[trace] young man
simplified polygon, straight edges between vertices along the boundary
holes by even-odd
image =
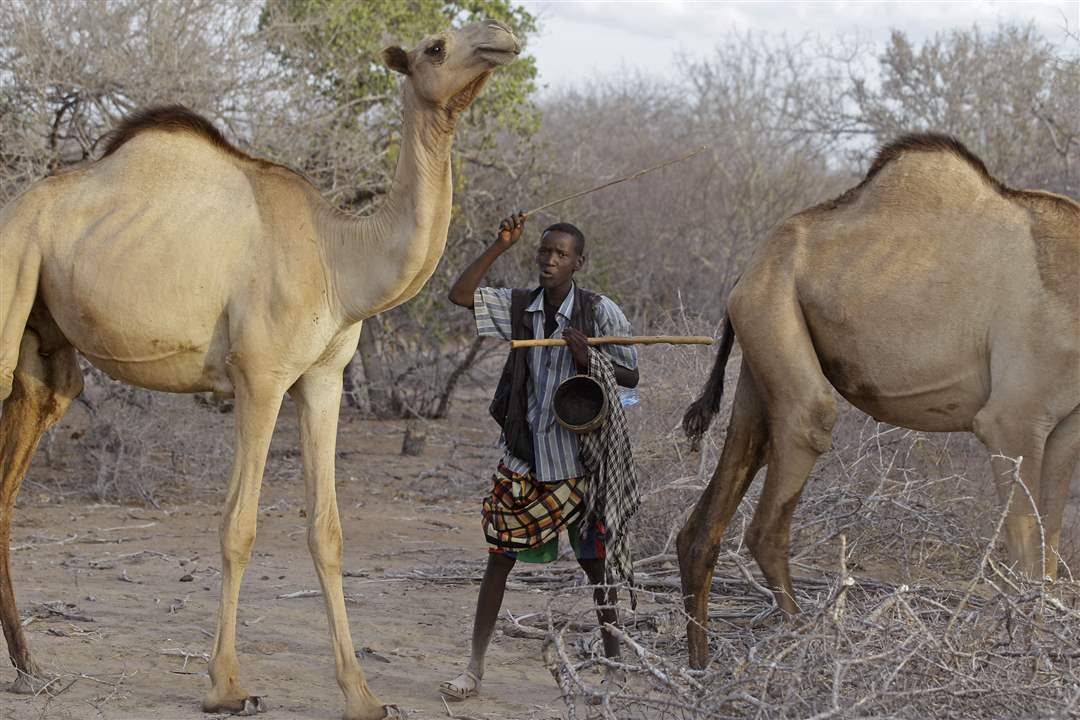
[[[479,287],[481,280],[494,261],[521,238],[526,217],[520,214],[502,221],[496,241],[464,270],[449,292],[449,300],[455,304],[473,310],[479,334],[507,340],[525,337],[566,339],[567,346],[516,350],[510,356],[492,410],[502,401],[506,417],[501,438],[504,455],[494,476],[493,490],[483,503],[484,530],[489,542],[488,562],[478,596],[469,664],[464,672],[439,686],[447,698],[461,700],[478,694],[487,650],[503,598],[507,578],[515,562],[549,562],[558,556],[558,529],[566,526],[577,560],[593,585],[604,585],[606,551],[602,524],[584,516],[585,469],[579,456],[579,437],[555,422],[551,401],[556,387],[569,376],[589,372],[588,336],[630,336],[631,328],[620,308],[611,300],[576,287],[572,276],[583,266],[585,238],[577,227],[561,222],[544,229],[537,252],[538,287],[530,291]],[[609,357],[617,384],[635,388],[638,381],[636,350],[631,346],[604,345],[594,348]],[[593,592],[600,623],[617,623],[616,593],[614,587]],[[619,639],[603,631],[605,656],[618,657]]]

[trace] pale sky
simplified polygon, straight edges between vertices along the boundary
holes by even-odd
[[[921,41],[941,31],[976,26],[990,31],[1001,21],[1033,22],[1050,42],[1065,44],[1065,25],[1075,34],[1080,23],[1080,0],[1053,0],[1029,2],[995,2],[970,0],[949,2],[815,1],[724,2],[717,0],[607,0],[525,0],[521,3],[541,21],[540,33],[529,41],[529,50],[537,59],[541,88],[558,89],[575,85],[590,77],[615,75],[624,68],[640,70],[644,75],[671,75],[677,53],[706,54],[718,37],[735,30],[785,34],[795,41],[809,33],[825,36],[857,34],[863,40],[883,44],[892,28],[904,30],[913,41]]]

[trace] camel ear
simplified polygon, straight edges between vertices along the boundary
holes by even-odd
[[[391,46],[386,48],[382,52],[383,60],[387,67],[406,76],[410,75],[409,60],[407,52],[398,46]]]

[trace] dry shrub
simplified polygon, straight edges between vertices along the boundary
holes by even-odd
[[[232,460],[233,419],[212,404],[193,402],[193,396],[153,392],[116,382],[83,362],[86,386],[82,398],[74,404],[62,422],[47,433],[27,480],[46,485],[59,495],[72,495],[109,503],[135,503],[157,506],[164,500],[186,499],[207,491],[219,492],[226,481]]]
[[[591,697],[602,702],[587,717],[661,719],[885,717],[912,718],[1035,717],[1073,717],[1080,694],[1079,584],[1068,582],[1049,587],[1027,585],[994,563],[989,552],[965,587],[954,590],[929,586],[893,586],[856,580],[842,572],[821,583],[816,598],[802,598],[803,614],[794,622],[771,617],[754,624],[742,610],[761,600],[752,593],[738,592],[732,579],[725,579],[726,593],[712,608],[711,659],[705,670],[689,670],[684,664],[686,649],[678,611],[629,618],[623,658],[615,662],[596,655],[593,642],[569,642],[565,614],[549,610],[544,652],[546,662],[563,691],[571,719],[577,716],[578,701]],[[598,684],[589,671],[600,666],[616,666],[629,676],[629,682],[615,692]],[[667,608],[677,608],[677,598],[670,594],[663,601]]]
[[[690,454],[679,425],[682,413],[703,387],[716,350],[658,347],[642,351],[642,405],[630,413],[644,498],[634,537],[643,606],[623,617],[628,631],[622,660],[615,663],[597,655],[595,639],[574,643],[568,630],[581,629],[588,621],[589,597],[578,588],[565,591],[560,610],[549,610],[544,659],[565,694],[569,717],[714,719],[728,717],[1070,717],[1077,714],[1080,697],[1080,583],[1073,582],[1067,564],[1056,584],[1030,584],[1004,568],[1003,507],[994,492],[986,450],[970,435],[920,433],[878,423],[844,403],[834,434],[834,449],[818,460],[792,522],[792,568],[801,616],[793,621],[781,619],[742,540],[760,493],[764,470],[734,516],[722,547],[712,590],[709,666],[700,672],[685,667],[687,653],[673,538],[716,467],[741,358],[737,351],[728,363],[724,402],[700,455]],[[617,666],[630,675],[630,683],[617,692],[598,684],[594,669]],[[717,334],[705,321],[678,316],[666,325],[688,334]],[[1013,501],[1026,502],[1014,472]],[[565,596],[572,596],[576,612],[566,617]],[[581,712],[589,695],[602,703]]]
[[[877,426],[852,414],[842,421],[837,437],[851,441],[822,460],[796,514],[793,548],[796,598],[803,612],[794,621],[781,617],[736,536],[727,540],[713,582],[709,613],[711,658],[705,670],[689,670],[677,568],[670,555],[639,559],[637,577],[645,603],[625,617],[624,653],[618,662],[599,656],[595,639],[572,638],[587,620],[588,596],[574,587],[548,608],[544,660],[562,689],[570,718],[587,706],[586,717],[709,720],[721,718],[856,717],[1073,717],[1080,701],[1080,583],[1069,580],[1043,584],[1029,584],[1001,564],[1004,507],[988,500],[986,483],[969,482],[957,468],[973,473],[985,467],[968,445]],[[616,690],[599,684],[595,670],[605,666],[626,672],[630,682]],[[676,496],[680,472],[649,483]],[[670,545],[670,531],[640,538],[640,546]],[[1028,502],[1014,470],[1010,502]],[[732,525],[742,528],[755,501],[746,500]],[[667,512],[681,524],[685,508]],[[565,607],[568,595],[575,603],[568,617]],[[640,523],[646,534],[654,524]]]

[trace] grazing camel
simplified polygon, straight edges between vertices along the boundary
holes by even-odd
[[[708,594],[722,535],[759,468],[768,465],[763,491],[745,539],[783,611],[797,613],[788,564],[790,519],[816,458],[829,448],[837,412],[832,388],[859,409],[884,422],[922,431],[973,431],[991,452],[1022,459],[1019,476],[1036,503],[1046,540],[1046,568],[1041,567],[1040,523],[1024,493],[1018,491],[1006,517],[1006,536],[1011,562],[1029,578],[1056,577],[1058,544],[1069,481],[1080,454],[1080,204],[1048,192],[1011,190],[990,176],[982,162],[954,138],[919,133],[904,137],[880,150],[863,182],[834,200],[803,211],[782,222],[759,247],[729,295],[720,351],[702,395],[685,413],[684,430],[699,439],[719,408],[726,362],[736,335],[744,356],[724,446],[715,474],[678,536],[677,545],[686,610],[691,664],[700,668],[709,658],[706,633]],[[1011,462],[994,459],[998,493],[1004,500],[1010,495]]]
[[[325,599],[338,683],[346,698],[346,719],[372,720],[397,714],[396,707],[382,705],[367,685],[356,659],[346,616],[341,579],[341,530],[335,492],[335,443],[344,368],[355,351],[363,320],[413,297],[433,273],[444,249],[451,210],[451,145],[456,120],[477,96],[492,69],[512,61],[521,46],[507,26],[485,21],[431,36],[410,52],[394,46],[382,54],[389,67],[405,75],[402,146],[391,193],[374,217],[356,218],[329,206],[308,181],[289,169],[248,157],[233,147],[206,120],[178,106],[150,110],[126,120],[113,135],[101,159],[87,166],[39,182],[0,211],[0,399],[4,400],[0,434],[0,617],[17,676],[13,690],[30,692],[40,678],[21,629],[9,574],[9,532],[16,493],[42,433],[59,419],[83,387],[75,351],[114,378],[147,388],[173,392],[211,391],[236,398],[236,452],[221,524],[222,584],[218,623],[203,710],[249,714],[263,709],[261,701],[241,688],[235,642],[238,591],[255,539],[259,492],[269,443],[284,393],[288,392],[298,407],[308,519],[308,543]]]

